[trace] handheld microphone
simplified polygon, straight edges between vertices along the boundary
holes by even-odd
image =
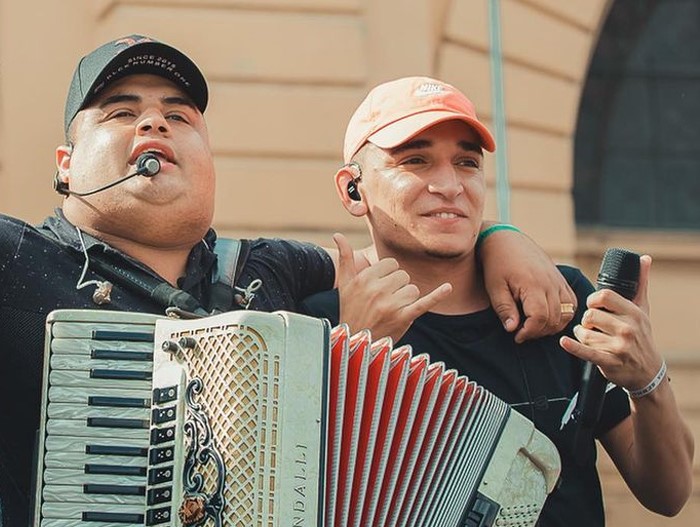
[[[588,456],[589,450],[586,446],[593,435],[594,429],[600,417],[608,382],[594,363],[585,362],[576,407],[573,413],[577,426],[574,436],[574,456],[579,463],[585,462]],[[597,279],[597,290],[608,289],[616,292],[628,300],[632,300],[637,293],[640,270],[640,256],[633,252],[617,248],[610,248],[605,252]]]
[[[73,195],[81,197],[89,196],[108,189],[133,177],[139,175],[147,177],[152,177],[159,173],[161,166],[160,161],[156,155],[150,152],[146,152],[138,156],[136,163],[136,170],[130,174],[98,188],[85,192],[81,192],[71,191],[66,183],[58,180],[58,172],[54,179],[54,189],[60,194],[67,195]]]

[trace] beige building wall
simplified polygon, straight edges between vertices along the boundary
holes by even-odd
[[[336,201],[331,178],[340,161],[344,125],[353,109],[373,84],[403,75],[424,74],[440,77],[467,92],[488,124],[493,120],[488,8],[488,0],[62,0],[0,0],[0,210],[36,223],[61,202],[49,185],[54,171],[54,147],[62,141],[63,102],[72,71],[79,57],[103,42],[129,33],[149,34],[183,49],[202,67],[210,82],[211,102],[207,113],[218,172],[218,192],[215,225],[221,233],[234,236],[277,235],[330,244],[333,231],[343,231],[358,245],[368,242],[363,223],[346,215]],[[573,180],[573,143],[580,94],[597,35],[610,0],[500,0],[505,104],[507,131],[505,149],[508,168],[511,221],[523,228],[558,261],[578,264],[594,281],[600,256],[607,246],[625,246],[655,256],[651,291],[655,337],[667,356],[676,393],[700,443],[700,399],[693,387],[700,371],[700,354],[693,330],[698,311],[688,299],[700,297],[700,249],[698,233],[660,234],[610,231],[586,232],[576,229],[571,191]],[[606,458],[602,461],[609,526],[695,526],[700,513],[698,490],[679,517],[668,520],[645,512],[632,498]],[[491,188],[487,216],[496,219],[495,158],[487,163]]]

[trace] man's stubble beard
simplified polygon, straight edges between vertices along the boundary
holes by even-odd
[[[407,259],[414,260],[417,254],[427,259],[441,261],[439,262],[459,261],[467,257],[469,253],[465,250],[455,249],[451,250],[447,249],[442,250],[429,248],[423,245],[415,248],[409,248],[404,245],[394,243],[391,240],[386,243],[387,248],[400,260],[403,257]]]

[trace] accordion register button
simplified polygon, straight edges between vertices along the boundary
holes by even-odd
[[[168,427],[164,428],[153,428],[151,431],[151,444],[154,445],[159,444],[170,441],[174,440],[175,431],[175,427]]]
[[[154,485],[158,484],[172,481],[173,473],[173,467],[169,466],[155,469],[149,469],[148,480],[149,484]]]
[[[176,416],[176,410],[174,406],[161,409],[154,409],[152,413],[152,422],[155,424],[161,424],[175,420]]]
[[[153,390],[153,403],[158,404],[173,401],[177,399],[177,392],[178,394],[177,386],[171,386],[163,388],[157,388]]]
[[[169,522],[170,518],[170,507],[162,507],[164,508],[154,509],[148,510],[146,514],[146,526],[161,524],[162,523]]]
[[[154,465],[173,461],[174,455],[174,449],[171,447],[163,447],[159,448],[155,448],[150,451],[149,458],[150,463]]]
[[[172,498],[172,487],[162,487],[164,488],[151,489],[148,491],[147,502],[148,505],[152,505],[164,503],[170,501]]]

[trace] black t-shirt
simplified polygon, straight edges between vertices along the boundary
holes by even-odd
[[[96,305],[92,300],[94,286],[76,289],[86,259],[76,230],[58,210],[56,216],[49,218],[38,228],[0,214],[0,527],[27,527],[28,501],[35,436],[39,423],[41,379],[43,364],[45,318],[52,310],[63,308],[130,311],[164,314],[166,306],[165,299],[149,294],[153,284],[165,284],[164,280],[150,269],[115,249],[88,235],[82,234],[91,264],[81,283],[93,280],[108,280],[114,284],[110,304]],[[308,295],[331,288],[334,280],[333,262],[324,250],[311,244],[274,239],[257,239],[249,242],[249,254],[236,285],[246,288],[254,279],[261,279],[263,285],[255,294],[249,309],[265,311],[280,310],[297,311],[299,301]],[[177,285],[208,312],[211,307],[211,275],[217,257],[212,250],[216,245],[216,234],[211,230],[202,242],[193,248],[189,256],[185,275]]]
[[[589,462],[581,467],[573,460],[572,445],[574,426],[566,426],[560,431],[562,418],[572,398],[580,386],[582,362],[567,353],[558,344],[559,334],[518,345],[513,341],[513,335],[504,330],[495,312],[490,309],[466,315],[443,315],[427,313],[417,319],[397,345],[410,344],[416,353],[429,353],[432,362],[443,361],[447,368],[453,368],[489,390],[533,422],[537,428],[551,439],[559,451],[562,462],[562,474],[558,488],[548,498],[538,525],[545,527],[591,527],[605,525],[600,483],[595,465],[595,444],[591,439]],[[617,388],[607,393],[601,418],[595,433],[598,437],[628,416],[630,411],[627,397],[623,390]],[[338,322],[338,291],[328,291],[307,299],[303,307],[308,314],[327,318],[334,324]],[[593,290],[592,284],[576,269],[561,265],[560,270],[577,294],[579,309],[574,320],[564,332],[569,335],[585,309],[585,299]]]

